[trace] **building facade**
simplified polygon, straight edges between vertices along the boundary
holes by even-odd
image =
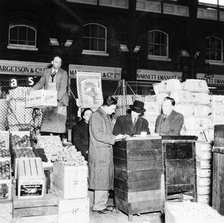
[[[0,25],[1,29],[0,36],[0,73],[1,77],[0,84],[2,88],[28,85],[32,86],[39,78],[43,69],[49,65],[54,55],[60,55],[63,60],[62,67],[67,70],[71,79],[70,87],[76,97],[75,73],[79,70],[90,71],[101,71],[104,91],[111,94],[117,89],[119,80],[146,82],[148,85],[169,78],[177,78],[183,81],[188,78],[199,78],[206,79],[211,87],[216,89],[215,93],[221,93],[224,80],[224,59],[223,55],[224,27],[224,7],[214,4],[205,4],[198,0],[73,0],[25,0],[21,1],[15,0],[0,1]]]

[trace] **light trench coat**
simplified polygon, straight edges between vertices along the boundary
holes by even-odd
[[[114,174],[113,153],[113,148],[112,146],[115,142],[115,137],[112,133],[112,129],[113,127],[110,118],[104,111],[100,106],[92,115],[90,119],[89,126],[90,141],[88,162],[89,160],[89,188],[96,190],[108,190],[113,189]]]

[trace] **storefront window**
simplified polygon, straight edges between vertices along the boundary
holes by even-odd
[[[168,58],[168,36],[165,32],[157,30],[153,30],[148,32],[148,58],[154,57],[167,58]]]
[[[82,37],[83,43],[83,49],[84,53],[93,53],[91,54],[106,53],[107,51],[107,28],[99,24],[93,23],[88,23],[90,24],[85,24],[83,27],[83,39]]]
[[[199,3],[209,4],[214,5],[224,6],[224,0],[199,0]]]
[[[11,19],[9,25],[8,47],[9,48],[13,48],[27,50],[37,50],[36,47],[36,40],[37,32],[35,24],[36,23],[31,20],[26,18],[18,17]]]
[[[206,38],[206,60],[213,61],[217,61],[221,62],[223,59],[223,41],[219,38],[214,36],[210,36]]]

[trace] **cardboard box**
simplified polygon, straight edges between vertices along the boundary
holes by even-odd
[[[89,199],[87,198],[81,198],[83,199],[64,200],[59,200],[59,205],[58,210],[59,208],[58,217],[58,223],[72,223],[76,222],[81,223],[88,223],[89,221]]]
[[[194,202],[166,202],[165,207],[165,215],[166,223],[197,223],[201,222],[206,223],[221,223],[223,222],[223,218],[221,216],[218,212],[208,205]]]
[[[56,107],[57,105],[57,91],[43,90],[34,90],[29,93],[31,94],[27,94],[26,97],[26,108],[34,108],[51,107]]]
[[[18,170],[18,179],[17,183],[18,185],[17,189],[18,193],[18,198],[30,198],[32,195],[32,198],[39,198],[43,196],[45,191],[45,178],[44,171],[42,165],[42,160],[39,158],[21,158],[17,160]]]
[[[57,163],[59,162],[55,162],[53,166],[52,181],[52,186],[53,188],[60,197],[66,199],[83,198],[87,197],[88,190],[87,179],[88,169],[86,165],[82,166],[62,166],[64,165]]]

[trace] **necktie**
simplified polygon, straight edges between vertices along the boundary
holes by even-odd
[[[54,82],[54,78],[57,72],[55,71],[57,70],[53,70],[52,75],[51,73],[52,82]]]
[[[133,124],[134,127],[137,121],[137,118],[135,118]]]
[[[163,122],[166,120],[167,116],[168,115],[163,115],[163,119],[162,117]]]

